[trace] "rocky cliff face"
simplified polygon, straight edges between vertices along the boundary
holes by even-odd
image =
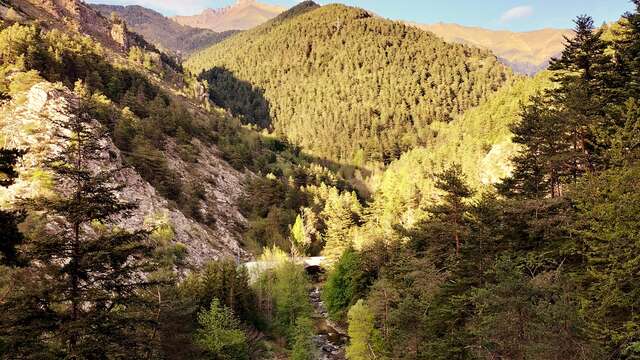
[[[103,16],[97,11],[82,1],[76,0],[7,0],[7,6],[0,7],[0,17],[7,20],[23,22],[33,20],[46,27],[81,33],[89,36],[98,41],[103,45],[108,48],[122,52],[126,52],[130,46],[148,47],[139,37],[128,31],[123,21],[113,21],[107,17]],[[11,9],[12,15],[8,16],[8,9]],[[19,17],[11,20],[9,17]]]
[[[160,223],[171,225],[175,235],[173,241],[184,244],[188,251],[187,263],[196,267],[211,259],[233,256],[246,257],[246,253],[239,247],[241,231],[246,222],[236,206],[237,200],[242,194],[242,185],[245,175],[235,170],[220,158],[217,150],[194,141],[193,145],[199,150],[198,166],[187,164],[174,154],[175,144],[169,143],[167,153],[169,164],[186,181],[200,181],[204,188],[205,195],[198,206],[210,221],[205,225],[187,217],[157,193],[149,183],[142,179],[135,169],[129,168],[120,173],[117,182],[126,185],[120,195],[124,200],[136,203],[138,208],[131,217],[120,220],[120,225],[127,228],[151,227]],[[28,153],[21,162],[19,169],[21,174],[16,184],[7,189],[0,189],[0,206],[9,207],[17,199],[56,191],[55,179],[41,169],[43,160],[55,145],[55,127],[52,120],[71,116],[70,109],[77,105],[77,99],[74,94],[65,88],[61,88],[48,83],[39,83],[31,88],[26,95],[26,101],[22,104],[9,103],[0,108],[0,146],[13,148],[28,149]],[[101,157],[101,161],[91,166],[114,169],[123,165],[123,157],[111,141],[108,145],[109,151]]]

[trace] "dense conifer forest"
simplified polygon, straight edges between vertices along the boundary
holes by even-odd
[[[185,67],[155,49],[135,45],[120,53],[87,36],[27,21],[6,19],[0,25],[0,129],[15,121],[16,112],[30,102],[28,90],[41,83],[69,92],[69,117],[40,119],[56,129],[51,147],[3,148],[13,133],[0,134],[0,195],[20,182],[45,182],[48,189],[0,206],[0,359],[315,359],[324,354],[331,359],[640,359],[639,277],[640,229],[640,0],[633,0],[634,9],[614,24],[598,29],[590,16],[579,16],[563,53],[537,77],[515,77],[487,51],[444,43],[428,33],[375,17],[366,11],[340,5],[318,6],[308,1],[260,27],[235,36],[190,58]],[[188,249],[174,239],[174,224],[163,222],[137,228],[121,226],[140,204],[123,197],[122,172],[132,169],[167,202],[195,223],[215,227],[217,222],[198,205],[205,195],[200,182],[183,180],[167,159],[174,154],[192,167],[202,166],[196,143],[216,149],[221,159],[246,175],[238,208],[245,220],[240,243],[247,255],[232,254],[195,265],[187,263]],[[301,259],[322,255],[325,274],[308,271]],[[97,169],[94,163],[111,159],[121,152],[124,165]],[[326,327],[349,337],[333,349]],[[30,169],[23,158],[40,150],[43,162]],[[25,17],[17,6],[13,18]],[[209,99],[197,90],[207,87]]]
[[[365,164],[370,161],[389,163],[406,151],[416,147],[428,145],[433,135],[428,125],[436,121],[447,122],[487,99],[491,94],[513,78],[512,73],[489,52],[465,46],[448,44],[431,34],[402,24],[378,18],[364,10],[337,5],[318,7],[304,3],[289,13],[255,29],[238,35],[190,57],[186,63],[187,69],[209,82],[212,100],[217,104],[228,108],[249,123],[272,130],[315,156],[338,162]]]

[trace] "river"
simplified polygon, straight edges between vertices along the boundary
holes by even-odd
[[[345,349],[348,339],[346,332],[330,320],[321,298],[321,286],[316,283],[309,293],[310,301],[314,308],[314,318],[316,333],[313,339],[314,344],[318,347],[319,360],[345,360]]]

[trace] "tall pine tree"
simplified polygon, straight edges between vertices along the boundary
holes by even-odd
[[[604,121],[604,103],[607,99],[608,74],[612,67],[611,59],[607,52],[607,44],[601,37],[603,31],[596,31],[591,17],[581,16],[576,19],[575,36],[566,38],[566,47],[561,56],[551,62],[550,69],[554,71],[554,80],[556,87],[533,99],[531,104],[525,107],[522,114],[522,121],[513,126],[514,142],[523,145],[523,150],[514,160],[515,169],[511,178],[506,180],[500,188],[504,194],[519,195],[531,198],[562,197],[566,191],[566,185],[574,183],[584,173],[603,166],[603,153],[607,145],[598,141],[599,128]]]
[[[0,337],[5,336],[9,352],[19,358],[43,358],[53,357],[75,359],[137,358],[147,354],[148,331],[153,321],[141,291],[151,284],[147,276],[155,267],[149,258],[153,248],[147,239],[148,232],[141,230],[132,232],[115,226],[116,220],[130,215],[135,206],[119,200],[117,193],[122,187],[115,177],[121,169],[100,170],[100,166],[109,155],[106,134],[88,115],[89,109],[84,103],[71,110],[72,116],[52,119],[57,128],[56,135],[57,143],[46,163],[46,167],[55,177],[59,192],[51,197],[39,197],[26,202],[31,224],[42,224],[38,229],[33,229],[21,249],[20,254],[29,264],[23,271],[17,272],[13,280],[15,287],[0,304]]]
[[[0,210],[0,265],[17,265],[19,261],[16,247],[22,242],[23,238],[17,227],[17,223],[21,220],[22,216],[21,212]],[[24,153],[22,150],[0,149],[0,187],[7,187],[13,184],[18,175],[15,169],[15,166],[18,160]]]
[[[417,230],[411,232],[412,244],[415,251],[419,253],[427,253],[440,262],[452,256],[458,257],[469,230],[466,214],[470,207],[467,201],[475,193],[467,184],[461,166],[454,165],[444,171],[435,175],[435,187],[442,192],[441,201],[427,209],[431,216],[417,226]]]

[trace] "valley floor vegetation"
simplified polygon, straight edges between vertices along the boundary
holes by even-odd
[[[241,85],[214,64],[207,76],[213,96],[233,114],[222,112],[207,101],[191,112],[197,93],[180,100],[151,76],[182,80],[186,88],[200,81],[137,48],[116,66],[97,43],[88,38],[30,25],[4,24],[0,33],[0,93],[4,106],[16,106],[28,87],[44,79],[73,89],[81,100],[70,119],[58,123],[60,150],[47,155],[43,169],[66,191],[27,199],[0,213],[0,357],[10,359],[257,359],[287,357],[298,360],[313,359],[313,309],[309,301],[310,281],[303,268],[291,258],[323,254],[331,265],[321,295],[331,318],[348,329],[347,359],[640,359],[640,264],[640,121],[640,0],[633,1],[636,8],[605,34],[587,15],[576,18],[575,36],[545,74],[535,79],[512,80],[491,62],[480,79],[459,78],[454,84],[468,90],[455,104],[445,99],[453,84],[444,83],[434,108],[416,107],[438,116],[424,118],[430,141],[385,142],[385,149],[371,150],[375,161],[386,162],[380,185],[368,194],[346,170],[306,154],[300,144],[240,122],[260,124],[260,104],[251,99],[234,105],[223,93]],[[119,170],[97,171],[88,165],[104,152],[104,139],[111,139],[134,168],[164,196],[198,222],[207,220],[192,203],[199,195],[197,184],[185,184],[164,164],[162,152],[169,138],[178,142],[185,158],[193,158],[192,138],[220,148],[226,160],[235,167],[252,171],[240,209],[249,221],[242,244],[268,266],[252,273],[232,259],[211,261],[198,270],[182,267],[183,249],[171,241],[171,228],[121,229],[115,224],[137,205],[119,199],[113,179]],[[484,159],[496,143],[509,147],[514,169],[494,186],[485,185],[471,159]],[[0,186],[9,187],[15,181],[22,150],[0,150]],[[358,168],[347,142],[330,149],[316,147],[322,154]],[[379,128],[408,133],[391,115],[377,114]],[[383,23],[378,30],[392,37],[405,28]],[[276,103],[282,114],[296,110],[297,104]],[[445,77],[459,70],[444,67],[431,69]],[[274,23],[313,18],[300,15],[276,19]],[[488,54],[475,52],[474,66]],[[452,111],[460,114],[454,119],[441,118]],[[353,31],[363,31],[361,22],[355,21]],[[369,19],[364,11],[354,20]],[[286,123],[285,115],[274,124]]]

